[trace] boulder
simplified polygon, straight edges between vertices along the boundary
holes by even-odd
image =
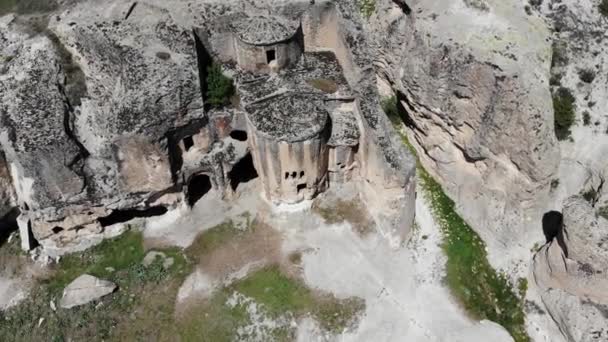
[[[114,292],[117,288],[116,284],[109,281],[100,279],[96,277],[86,274],[80,276],[73,281],[64,289],[62,297],[59,304],[61,308],[67,309],[86,304],[90,302],[94,301]]]

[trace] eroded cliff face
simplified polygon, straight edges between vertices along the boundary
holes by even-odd
[[[540,18],[526,15],[522,4],[506,1],[487,1],[471,4],[466,1],[434,1],[382,1],[377,15],[371,17],[369,26],[376,33],[377,53],[375,61],[380,79],[394,89],[406,113],[409,140],[417,150],[422,163],[441,183],[457,204],[462,215],[488,244],[491,260],[495,266],[511,268],[515,259],[521,259],[523,254],[538,237],[537,223],[548,195],[550,182],[556,172],[559,161],[559,151],[554,134],[551,98],[548,86],[551,50],[549,30]],[[505,258],[504,252],[514,255]]]

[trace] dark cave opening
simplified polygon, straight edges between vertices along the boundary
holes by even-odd
[[[187,201],[189,206],[191,207],[210,191],[212,187],[209,175],[199,174],[192,177],[188,183],[187,196]]]
[[[20,214],[19,209],[13,209],[3,217],[0,220],[0,246],[4,245],[8,240],[10,236],[13,232],[18,231],[17,218]]]
[[[230,137],[235,140],[240,141],[247,141],[248,138],[247,133],[246,131],[240,130],[232,130],[230,133]]]
[[[249,153],[234,165],[232,169],[228,174],[230,180],[230,184],[233,191],[237,190],[239,184],[248,182],[258,177],[258,175],[253,163],[253,159],[251,153]]]
[[[187,136],[189,137],[185,137],[183,140],[185,151],[189,151],[194,145],[194,141],[192,136]]]
[[[142,218],[158,216],[165,214],[169,210],[165,207],[161,206],[158,206],[145,209],[139,209],[115,210],[109,215],[98,219],[99,223],[104,227],[109,226],[114,224],[127,222],[135,218]]]
[[[267,62],[269,65],[272,61],[276,60],[276,51],[273,49],[271,49],[266,51],[266,56]]]
[[[563,216],[561,212],[555,211],[549,211],[543,215],[542,222],[542,227],[547,243],[551,241],[559,236],[563,228]]]

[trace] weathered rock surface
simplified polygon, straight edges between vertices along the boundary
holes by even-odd
[[[408,135],[427,170],[435,176],[458,205],[459,211],[488,244],[492,261],[495,265],[512,264],[511,258],[504,258],[501,252],[533,243],[534,239],[525,234],[530,224],[540,217],[539,202],[545,198],[559,160],[559,153],[554,136],[551,99],[548,85],[551,48],[548,29],[538,17],[526,15],[522,4],[512,1],[482,1],[483,6],[475,7],[464,1],[433,1],[406,1],[410,11],[404,8],[402,2],[382,1],[377,16],[372,16],[370,25],[376,32],[377,53],[375,61],[380,77],[394,88],[407,114]]]
[[[535,255],[533,266],[535,279],[541,290],[541,297],[553,319],[557,322],[564,336],[570,341],[604,341],[608,336],[608,220],[597,216],[591,204],[581,197],[572,197],[565,202],[563,212],[564,221],[563,230],[553,240],[548,243]]]
[[[86,304],[110,294],[116,290],[117,285],[109,281],[100,279],[90,275],[85,274],[80,276],[73,281],[64,289],[62,297],[59,303],[60,307],[67,309]]]

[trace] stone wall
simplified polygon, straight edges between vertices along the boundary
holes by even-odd
[[[297,35],[286,41],[271,45],[266,45],[258,46],[245,43],[235,37],[234,40],[236,56],[236,60],[240,68],[250,71],[269,72],[271,68],[281,69],[287,67],[296,63],[302,54],[301,37],[299,30]],[[271,50],[274,50],[276,59],[272,66],[268,63],[266,53]]]

